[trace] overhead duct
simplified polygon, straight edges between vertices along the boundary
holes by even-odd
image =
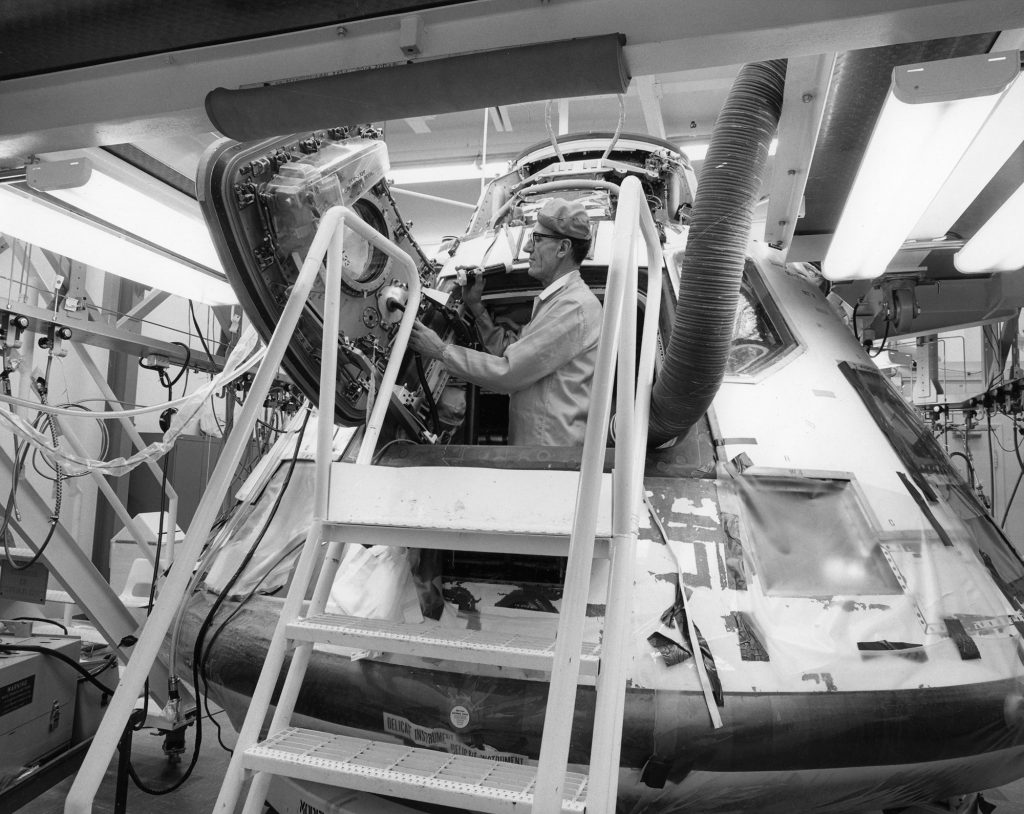
[[[236,90],[218,88],[207,94],[205,105],[208,116],[218,130],[230,138],[244,142],[292,132],[416,117],[572,96],[625,93],[630,79],[621,53],[625,38],[620,33],[494,50]]]
[[[754,205],[762,184],[771,140],[775,133],[781,110],[786,67],[784,59],[743,66],[718,117],[700,175],[680,281],[675,318],[663,365],[652,393],[649,441],[654,446],[686,433],[706,412],[723,380],[730,350]]]

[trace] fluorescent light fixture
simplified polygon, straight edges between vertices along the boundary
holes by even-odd
[[[948,177],[940,190],[907,238],[913,240],[927,240],[945,235],[953,225],[1015,151],[1024,138],[1024,80],[1018,77],[1007,90]]]
[[[86,184],[72,188],[46,190],[47,194],[121,230],[134,235],[223,275],[223,269],[197,201],[102,150],[95,148],[70,152],[48,154],[41,157],[46,161],[84,157],[93,168]]]
[[[39,198],[31,192],[0,184],[0,228],[3,232],[26,242],[153,288],[211,305],[236,304],[237,298],[223,276],[170,254],[61,207],[56,203]]]
[[[893,83],[878,119],[823,264],[823,274],[832,281],[876,278],[883,272],[940,191],[1020,72],[1018,52],[1006,52],[897,67],[893,73]],[[1003,162],[993,163],[988,179]]]
[[[1021,185],[954,257],[954,265],[961,273],[979,273],[1009,271],[1024,268],[1024,239],[1021,234],[1024,227],[1024,185]]]
[[[393,167],[386,176],[396,185],[408,185],[465,180],[493,179],[507,171],[508,162],[487,162],[482,168],[474,163],[444,164],[421,166]]]

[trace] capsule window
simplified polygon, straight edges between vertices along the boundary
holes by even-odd
[[[761,280],[754,263],[747,258],[740,293],[740,298],[734,323],[733,336],[726,371],[726,375],[752,375],[768,367],[796,343]]]
[[[763,591],[771,596],[830,597],[840,595],[876,595],[899,594],[902,590],[878,543],[878,533],[852,481],[844,478],[749,475],[737,477],[737,488],[742,502],[745,543]]]

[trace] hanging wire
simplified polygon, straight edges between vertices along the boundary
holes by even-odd
[[[617,125],[613,135],[608,144],[601,158],[602,161],[608,158],[613,148],[619,139],[624,121],[625,114],[624,97],[621,93],[617,95],[619,110],[619,115]]]
[[[549,99],[546,103],[545,108],[545,126],[549,136],[550,142],[554,150],[556,156],[560,164],[566,163],[559,146],[557,138],[553,130],[551,122],[551,112],[554,100]]]

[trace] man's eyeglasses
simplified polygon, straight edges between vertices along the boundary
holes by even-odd
[[[539,239],[545,238],[559,241],[568,239],[570,239],[562,236],[554,235],[544,233],[532,232],[529,237],[528,242],[533,242]]]

